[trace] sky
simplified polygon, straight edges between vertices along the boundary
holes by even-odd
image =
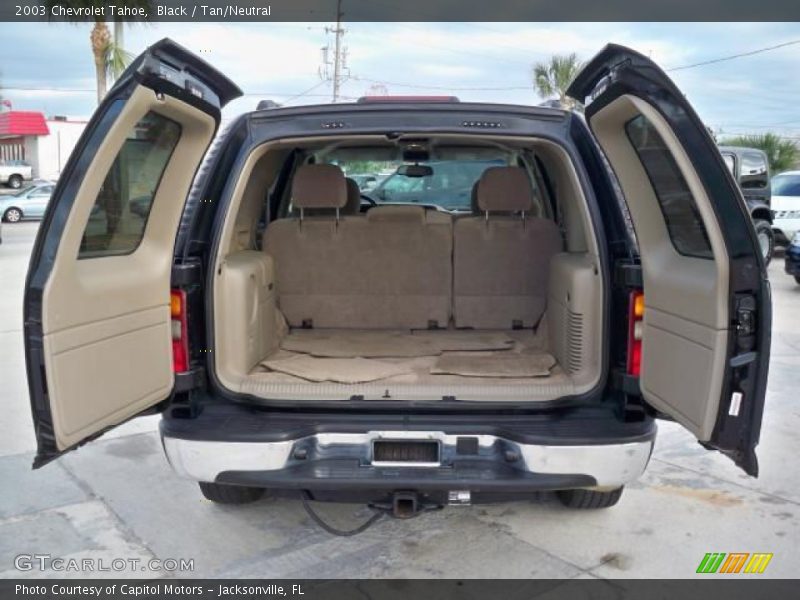
[[[342,100],[354,100],[379,84],[390,94],[453,94],[465,101],[506,102],[531,105],[541,102],[531,83],[532,65],[555,54],[575,53],[586,61],[609,42],[624,44],[646,54],[667,70],[800,39],[800,23],[344,23],[349,77],[342,87]],[[169,37],[204,57],[238,84],[247,94],[224,110],[226,119],[254,108],[262,98],[290,105],[331,102],[332,85],[320,77],[324,45],[334,47],[328,23],[152,23],[127,26],[124,46],[135,55],[162,37]],[[738,59],[669,72],[705,122],[722,136],[772,131],[787,137],[800,137],[800,43]],[[50,115],[88,116],[95,109],[94,70],[89,42],[90,24],[0,23],[0,92],[18,110],[38,110]]]

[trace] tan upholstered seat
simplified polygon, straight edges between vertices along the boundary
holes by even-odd
[[[456,219],[454,227],[454,318],[456,326],[486,329],[508,329],[514,327],[532,327],[540,320],[545,308],[550,259],[561,250],[562,240],[557,226],[550,219],[530,218],[529,214],[533,208],[532,189],[527,175],[523,169],[516,167],[493,167],[486,170],[479,181],[476,192],[477,209],[483,214]]]
[[[337,167],[329,165],[306,165],[298,169],[293,182],[292,202],[295,207],[302,209],[303,217],[279,219],[271,223],[265,232],[264,249],[274,259],[277,275],[278,305],[291,326],[311,325],[316,328],[372,328],[376,329],[446,327],[450,315],[452,271],[452,223],[449,216],[412,206],[386,206],[373,208],[365,215],[342,215],[347,198],[345,178]],[[305,216],[316,209],[340,207],[338,219],[335,214]]]
[[[339,216],[352,215],[356,215],[360,214],[361,200],[361,194],[356,181],[350,178],[345,178],[347,199],[345,205],[338,210]],[[337,212],[336,207],[327,207],[323,208],[304,208],[304,216],[308,217],[319,216],[336,216]],[[299,207],[293,207],[293,216],[298,216],[300,212]]]

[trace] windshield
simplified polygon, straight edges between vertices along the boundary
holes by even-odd
[[[509,153],[498,150],[487,155],[484,151],[478,159],[470,157],[450,160],[435,160],[412,162],[397,160],[354,160],[348,156],[328,155],[319,161],[339,165],[347,177],[351,177],[358,183],[362,195],[377,204],[391,204],[406,203],[432,205],[447,211],[471,212],[471,189],[487,168],[512,164],[512,157]]]
[[[786,174],[775,176],[772,180],[772,194],[778,196],[800,196],[800,175],[792,175]]]

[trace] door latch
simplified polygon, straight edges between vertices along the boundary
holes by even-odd
[[[738,298],[736,302],[735,317],[735,329],[737,341],[737,352],[746,352],[751,350],[755,347],[757,330],[756,307],[756,298],[752,295],[743,295]]]
[[[749,336],[754,334],[755,330],[754,316],[754,311],[748,308],[740,308],[737,311],[737,323],[736,325],[737,333],[742,336]]]

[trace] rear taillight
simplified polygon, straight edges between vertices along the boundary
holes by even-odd
[[[171,333],[172,339],[173,371],[179,373],[188,371],[189,361],[187,330],[186,305],[186,295],[183,290],[173,289],[170,294]]]
[[[642,340],[643,320],[645,306],[644,303],[644,294],[640,289],[630,292],[628,328],[628,342],[627,373],[632,376],[639,378],[641,370]]]

